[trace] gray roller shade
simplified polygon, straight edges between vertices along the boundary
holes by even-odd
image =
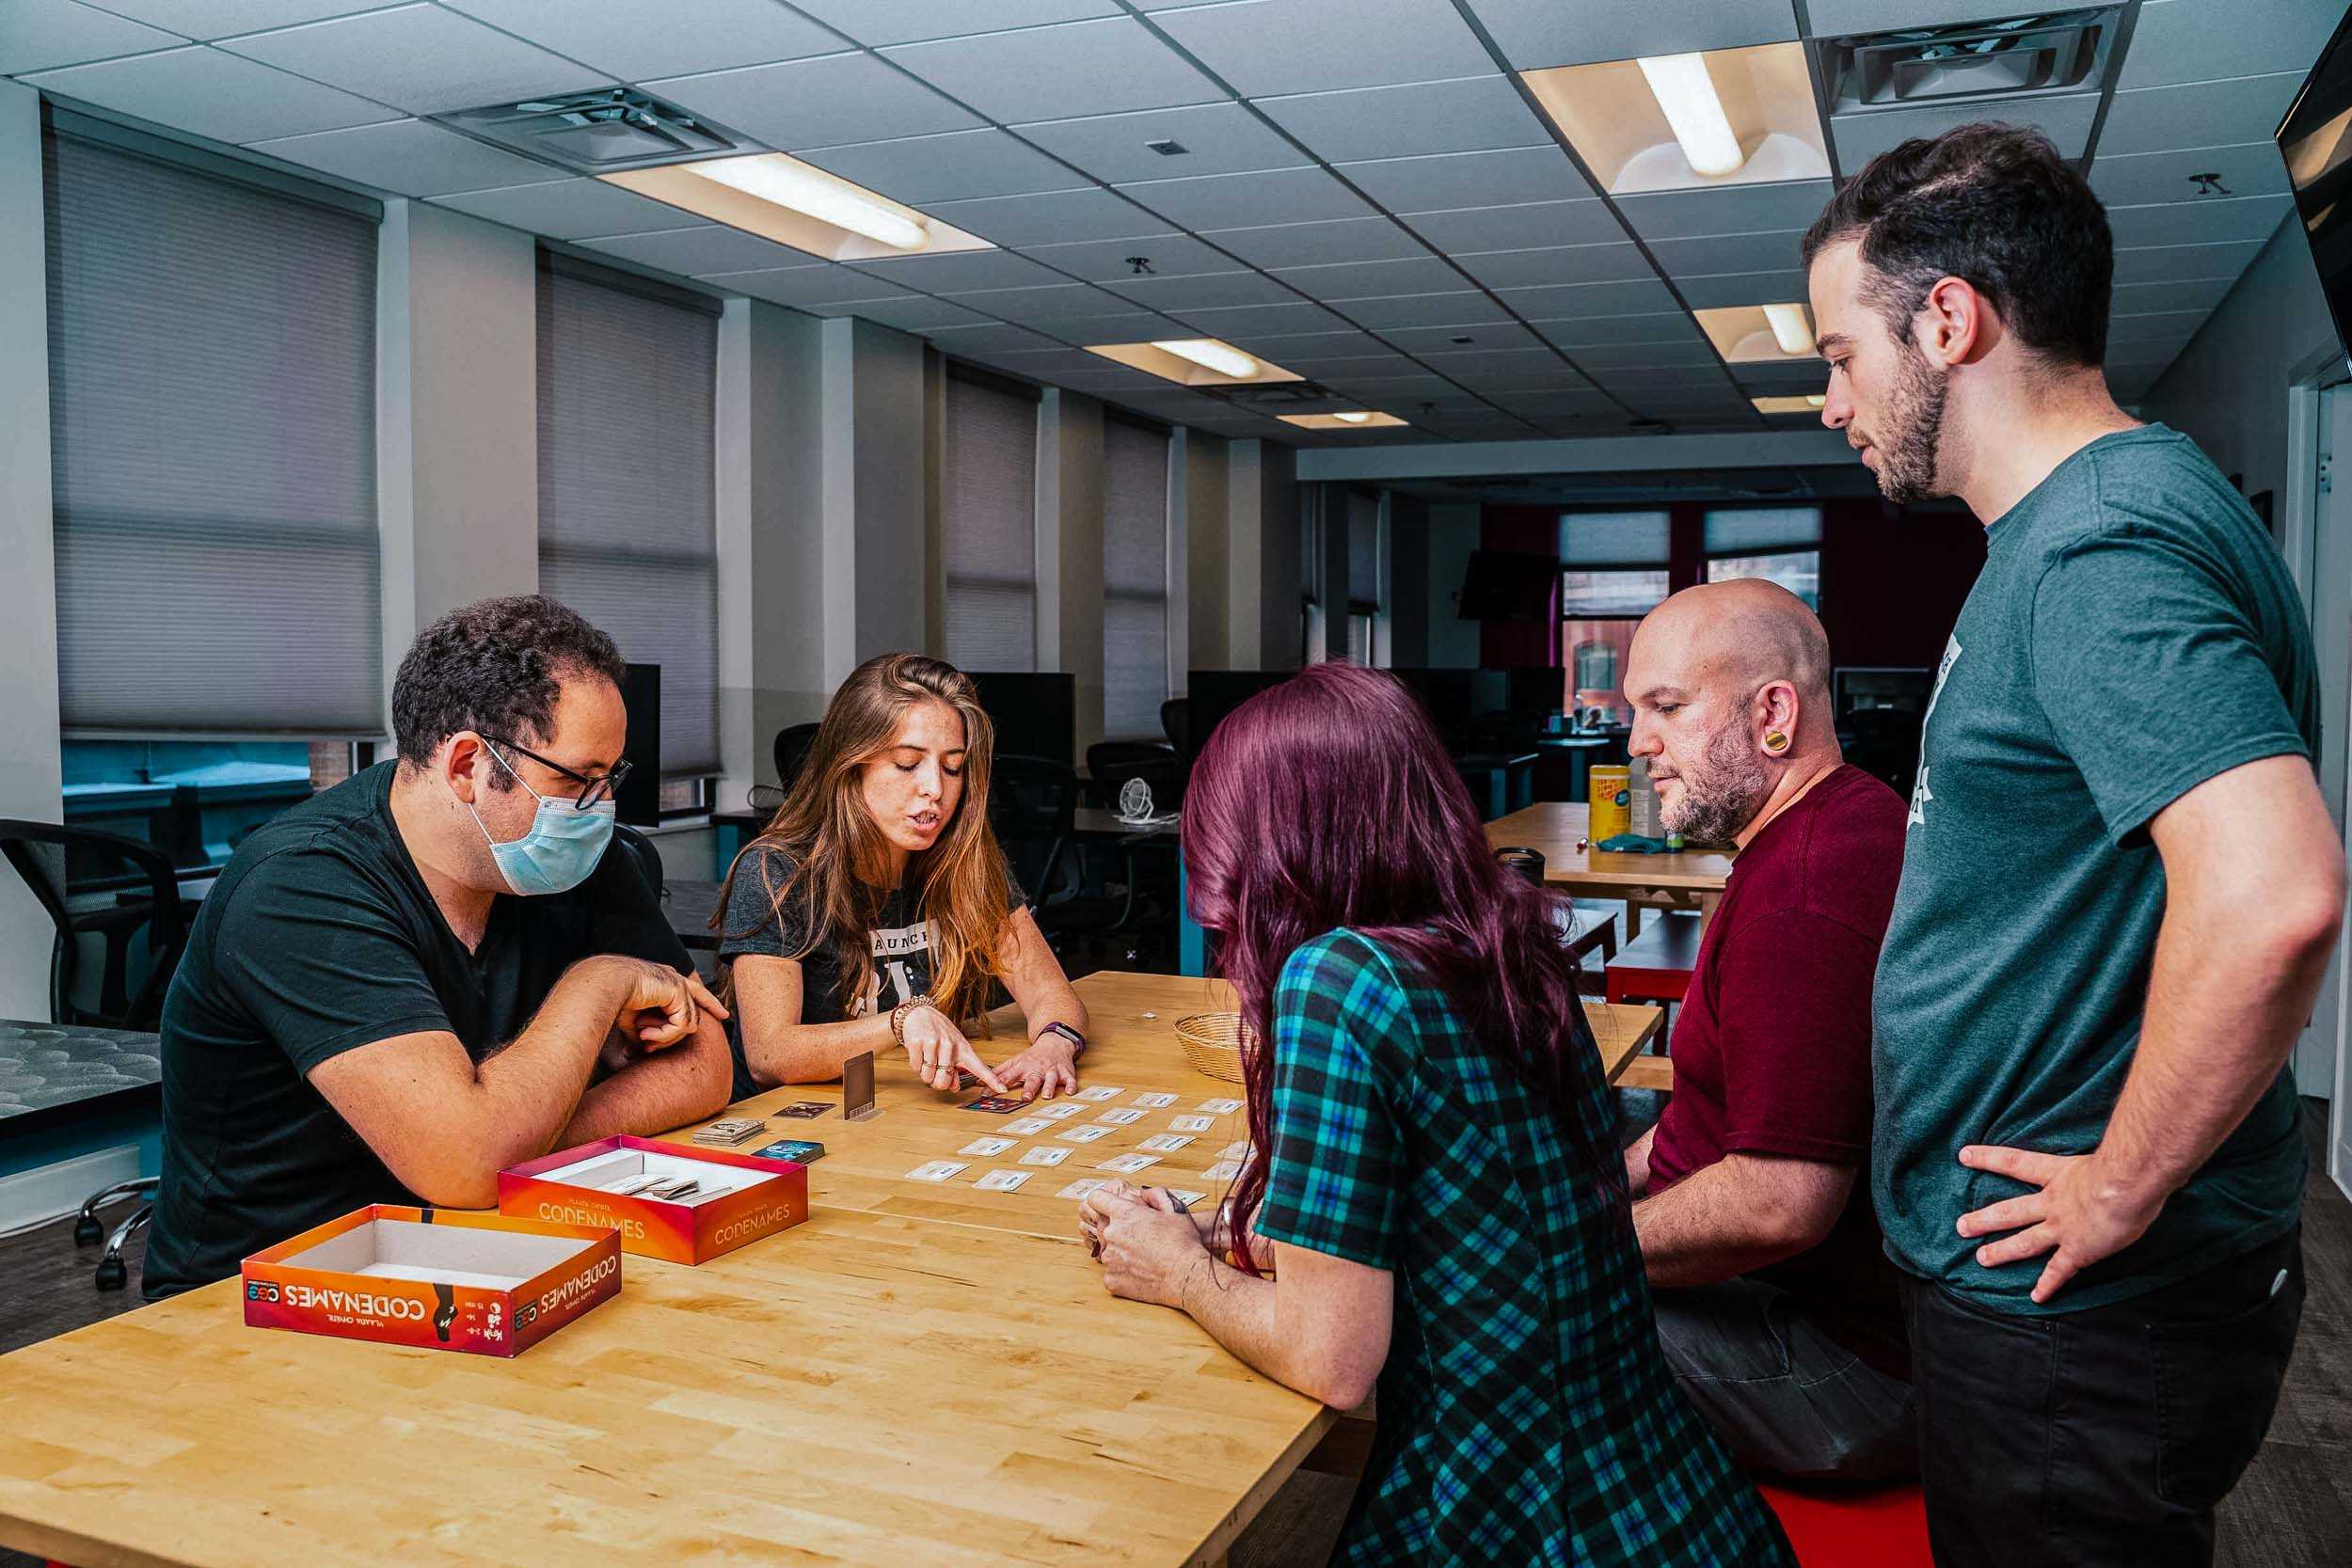
[[[68,734],[371,736],[384,733],[374,403],[377,224],[362,214],[65,135],[45,138],[48,316],[61,722]]]
[[[666,779],[719,772],[715,437],[717,317],[697,304],[672,302],[617,277],[610,285],[570,265],[541,270],[537,298],[540,590],[580,612],[612,637],[628,660],[661,666],[661,771]]]
[[[1035,397],[953,372],[946,381],[942,533],[946,571],[946,657],[963,670],[1030,673],[1036,669],[1036,508],[1038,404]]]
[[[1117,418],[1104,420],[1104,736],[1153,740],[1161,736],[1160,708],[1169,695],[1168,661],[1168,436],[1165,429],[1148,429]]]

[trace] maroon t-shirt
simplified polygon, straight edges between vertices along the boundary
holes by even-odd
[[[1872,1121],[1871,1009],[1873,975],[1901,870],[1907,807],[1888,786],[1852,766],[1841,766],[1774,819],[1741,851],[1702,942],[1670,1046],[1676,1086],[1652,1140],[1649,1193],[1658,1192],[1732,1153],[1791,1157],[1853,1166],[1858,1177],[1834,1230],[1815,1247],[1754,1273],[1795,1295],[1825,1332],[1881,1370],[1909,1375],[1893,1266],[1885,1257],[1869,1199],[1868,1148]]]

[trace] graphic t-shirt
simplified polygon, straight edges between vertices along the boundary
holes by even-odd
[[[805,883],[791,886],[779,910],[775,895],[790,884],[797,863],[782,850],[755,844],[739,859],[721,931],[720,957],[724,961],[744,955],[796,958],[802,966],[802,1023],[818,1024],[839,1022],[890,1009],[931,989],[936,930],[923,911],[921,888],[912,865],[905,881],[880,896],[867,923],[866,942],[873,968],[861,993],[844,998],[844,966],[829,933],[815,932]],[[736,1021],[728,1028],[736,1063],[735,1100],[761,1091],[749,1071]],[[1007,875],[1010,907],[1017,911],[1025,900]]]
[[[2291,1075],[2283,1069],[2207,1163],[2169,1199],[2142,1239],[2081,1274],[2044,1307],[2028,1297],[2046,1258],[1985,1270],[1954,1226],[1960,1215],[2030,1189],[1957,1163],[1969,1143],[2083,1155],[2100,1144],[2137,1047],[2167,879],[2148,825],[2167,806],[2207,780],[2257,759],[2316,753],[2320,705],[2313,650],[2297,593],[2259,519],[2191,441],[2161,425],[2106,435],[2072,455],[1988,530],[1988,558],[1947,645],[1927,716],[1900,882],[1874,988],[1873,1198],[1897,1264],[2004,1313],[2064,1312],[2125,1299],[2206,1269],[2280,1236],[2297,1218],[2306,1164]]]

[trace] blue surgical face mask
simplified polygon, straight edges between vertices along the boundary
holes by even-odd
[[[484,747],[537,802],[532,828],[516,840],[501,843],[493,838],[472,806],[469,807],[489,843],[496,865],[509,889],[520,896],[560,894],[579,885],[594,871],[609,846],[616,820],[616,803],[609,799],[582,810],[573,800],[538,796],[492,746]]]

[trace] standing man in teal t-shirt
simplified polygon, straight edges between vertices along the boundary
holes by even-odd
[[[1903,1287],[1933,1550],[1941,1567],[2210,1563],[2215,1509],[2257,1449],[2277,1400],[2304,1294],[2298,1221],[2305,1164],[2287,1059],[2320,983],[2344,903],[2344,856],[2313,776],[2319,708],[2312,642],[2296,592],[2251,511],[2187,438],[2119,409],[2103,380],[2113,254],[2106,215],[2082,177],[2037,131],[1973,125],[1884,153],[1841,189],[1804,241],[1819,343],[1832,369],[1824,422],[1846,433],[1892,500],[1958,495],[1987,526],[1988,559],[1946,648],[1927,717],[1899,891],[1874,985],[1873,1200]]]

